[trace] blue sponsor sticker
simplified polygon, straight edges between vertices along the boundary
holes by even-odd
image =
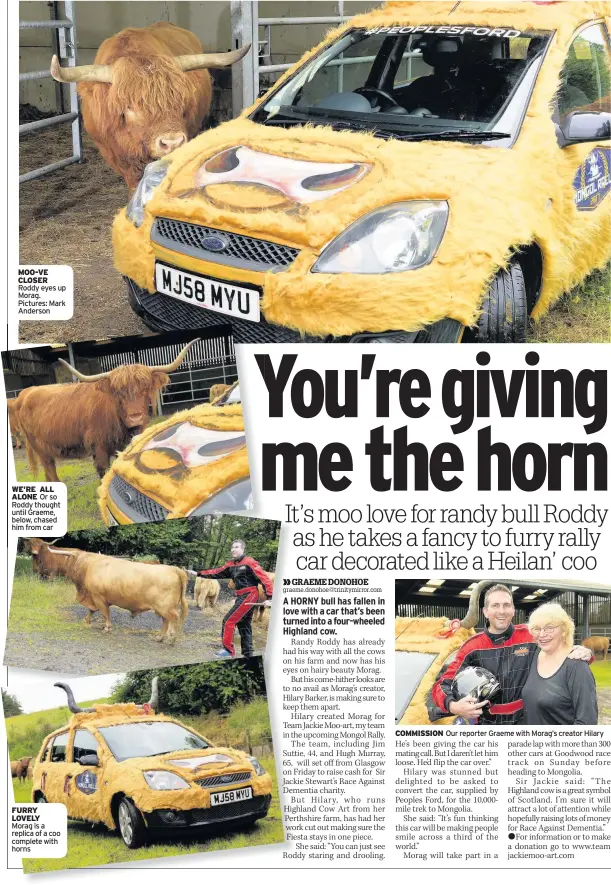
[[[88,795],[94,793],[97,789],[97,775],[91,771],[87,770],[78,774],[75,780],[76,785],[78,790]]]
[[[578,169],[573,182],[575,193],[574,199],[577,211],[590,211],[596,209],[605,197],[611,190],[611,149],[597,147],[587,156],[584,162]]]

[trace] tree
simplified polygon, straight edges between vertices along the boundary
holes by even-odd
[[[8,718],[22,714],[23,710],[17,698],[6,691],[2,688],[2,700],[5,718]]]

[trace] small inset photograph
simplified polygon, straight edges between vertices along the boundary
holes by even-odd
[[[467,578],[435,579],[424,577],[395,580],[395,720],[399,725],[574,725],[611,724],[611,661],[607,658],[611,634],[611,586],[566,580],[475,580]]]
[[[211,337],[191,332],[54,345],[3,352],[2,357],[16,476],[19,481],[63,481],[68,489],[68,529],[72,531],[96,527],[160,521],[174,518],[251,509],[252,493],[234,346],[231,335]]]
[[[192,519],[71,533],[58,540],[35,538],[20,540],[16,559],[4,659],[7,666],[86,674],[114,673],[121,667],[135,669],[259,655],[265,653],[280,535],[280,523],[238,515],[213,515]]]
[[[68,810],[68,852],[62,859],[23,859],[24,872],[32,873],[137,861],[203,852],[252,847],[282,842],[284,837],[262,657],[248,660],[126,672],[69,680],[56,674],[28,675],[10,672],[9,686],[2,694],[15,803],[62,803]]]

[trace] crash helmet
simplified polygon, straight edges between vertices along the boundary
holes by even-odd
[[[500,689],[500,685],[494,674],[484,668],[471,666],[460,670],[454,679],[452,685],[452,693],[456,699],[462,699],[469,696],[473,697],[477,702],[489,701],[497,694]]]

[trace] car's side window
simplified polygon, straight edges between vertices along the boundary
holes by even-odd
[[[69,733],[65,732],[55,737],[51,745],[50,762],[66,762],[66,750]]]
[[[82,729],[78,729],[75,734],[73,743],[72,758],[73,762],[78,762],[81,757],[87,755],[94,753],[99,755],[99,744],[89,731]]]
[[[48,761],[49,755],[49,751],[52,743],[53,742],[49,740],[46,744],[40,758],[40,762],[43,762]]]
[[[611,59],[607,32],[603,24],[599,23],[588,26],[575,37],[563,66],[560,77],[560,86],[557,97],[560,122],[561,126],[568,114],[575,112],[590,113],[611,112]]]

